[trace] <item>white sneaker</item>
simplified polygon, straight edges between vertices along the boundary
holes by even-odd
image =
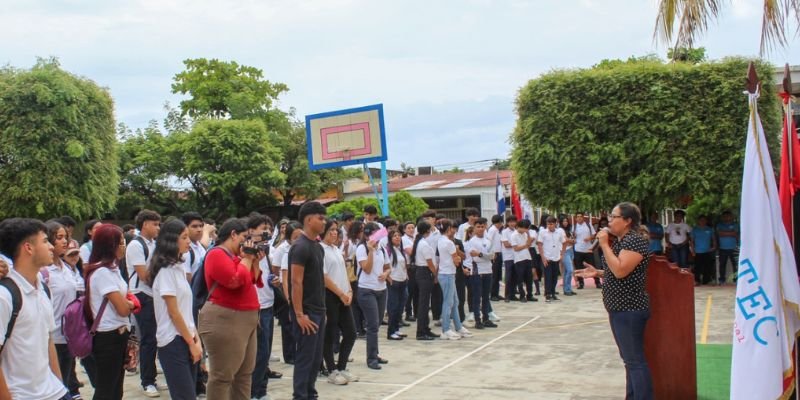
[[[163,375],[163,371],[162,368],[157,366],[157,374],[161,375],[162,373]]]
[[[490,321],[497,322],[501,321],[500,317],[492,311],[492,312],[489,313],[489,317]]]
[[[434,320],[433,323],[434,321],[434,326],[440,327],[441,325],[441,320]]]
[[[473,335],[466,327],[462,327],[457,333],[458,334],[463,338],[466,338],[473,337]]]
[[[156,384],[154,385],[158,391],[168,391],[168,386],[165,384],[154,383]]]
[[[350,372],[346,370],[341,370],[343,371],[338,371],[340,375],[344,377],[349,382],[357,382],[359,381],[359,377],[350,373]]]
[[[339,372],[339,371],[335,370],[329,374],[328,379],[327,379],[329,383],[336,385],[347,385],[349,381]]]
[[[143,388],[143,393],[145,396],[153,398],[160,397],[160,394],[158,390],[155,385],[149,385]]]
[[[449,330],[447,331],[442,333],[440,337],[441,340],[460,340],[461,336],[453,331],[454,330]]]
[[[471,322],[474,321],[474,314],[472,313],[468,313],[465,321],[467,322]]]

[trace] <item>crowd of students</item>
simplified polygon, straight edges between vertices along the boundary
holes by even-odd
[[[331,384],[342,385],[359,380],[347,367],[356,339],[365,339],[367,367],[376,371],[390,362],[380,355],[379,334],[385,324],[386,340],[404,340],[409,336],[403,330],[416,322],[415,340],[460,340],[473,336],[469,329],[495,328],[500,318],[493,310],[492,301],[536,302],[543,290],[546,303],[558,302],[557,280],[563,275],[563,295],[572,297],[572,270],[594,262],[590,252],[597,229],[580,213],[576,219],[545,217],[537,228],[531,221],[494,215],[489,222],[474,209],[466,210],[467,221],[460,225],[430,210],[414,221],[400,223],[388,218],[378,220],[376,207],[366,206],[362,217],[347,213],[332,219],[321,204],[309,201],[300,208],[298,221],[281,220],[277,225],[264,215],[228,219],[218,229],[194,211],[164,222],[158,213],[144,209],[136,216],[135,225],[121,227],[92,220],[86,226],[87,241],[80,247],[72,235],[75,221],[67,216],[45,222],[17,217],[0,222],[0,271],[22,294],[19,303],[11,290],[0,289],[0,375],[0,398],[81,399],[74,358],[61,328],[68,305],[85,295],[85,317],[93,332],[91,354],[78,360],[87,372],[96,399],[121,399],[124,377],[138,372],[143,395],[154,398],[167,389],[172,399],[193,399],[203,395],[213,399],[268,399],[268,379],[282,376],[269,368],[275,320],[280,324],[284,362],[294,365],[294,399],[316,398],[315,379],[322,374]],[[156,383],[158,358],[167,386]]]

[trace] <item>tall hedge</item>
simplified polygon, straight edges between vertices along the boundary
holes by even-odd
[[[49,218],[67,214],[79,219],[100,216],[114,208],[119,188],[117,148],[112,100],[108,92],[90,80],[73,75],[61,69],[56,60],[41,60],[30,70],[3,69],[0,73],[0,195],[0,219],[15,216]]]
[[[740,193],[748,114],[747,98],[743,93],[748,61],[737,57],[693,66],[682,63],[667,64],[651,59],[636,59],[625,62],[604,62],[590,69],[553,71],[531,81],[520,90],[516,103],[518,122],[512,134],[512,167],[521,192],[535,204],[558,210],[588,210],[607,209],[621,201],[633,201],[648,209],[685,205],[693,199],[716,208],[737,206]],[[772,83],[773,67],[760,61],[757,65],[758,74],[765,83],[761,89],[759,109],[773,154],[773,161],[777,162],[780,128],[780,107],[775,88]]]

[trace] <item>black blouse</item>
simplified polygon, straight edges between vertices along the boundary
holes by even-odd
[[[646,274],[650,256],[648,240],[632,229],[620,240],[616,240],[612,245],[612,252],[618,257],[622,250],[634,251],[641,254],[643,259],[626,278],[617,278],[607,264],[605,258],[601,256],[602,261],[605,272],[602,290],[604,304],[607,311],[640,311],[649,309],[649,297],[645,289]]]

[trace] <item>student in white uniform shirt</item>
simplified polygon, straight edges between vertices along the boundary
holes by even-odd
[[[492,267],[493,279],[491,289],[491,301],[498,301],[503,299],[499,293],[499,285],[502,278],[503,266],[502,247],[502,240],[503,218],[501,215],[493,215],[491,221],[492,225],[487,229],[487,236],[492,244],[492,251],[494,255]]]
[[[429,323],[429,312],[434,279],[437,275],[437,267],[434,261],[435,254],[435,250],[431,247],[426,239],[434,228],[427,222],[423,220],[417,224],[418,232],[413,245],[410,258],[416,266],[416,279],[419,292],[417,311],[417,325],[416,340],[430,341],[440,336],[432,332]]]
[[[546,228],[539,231],[538,244],[539,252],[541,256],[544,267],[544,277],[546,302],[560,300],[555,294],[556,285],[558,280],[559,266],[560,261],[566,249],[566,238],[563,230],[557,229],[557,219],[553,216],[549,216],[546,221]]]
[[[517,284],[514,278],[515,264],[514,250],[511,241],[511,237],[515,232],[516,234],[517,218],[512,215],[506,218],[506,227],[501,233],[502,254],[505,278],[505,302],[509,302],[513,299],[515,299],[515,293]]]
[[[378,221],[378,211],[376,207],[372,205],[366,205],[363,210],[364,211],[363,216],[363,222],[365,225],[370,222],[374,222],[381,228],[386,228],[383,224]]]
[[[10,338],[5,339],[13,308],[12,294],[9,288],[0,288],[0,353],[0,398],[53,400],[70,398],[62,381],[52,334],[55,328],[53,309],[50,301],[44,291],[38,275],[41,268],[53,263],[52,246],[48,240],[45,225],[39,220],[23,218],[11,218],[0,222],[0,253],[13,256],[14,268],[9,271],[8,276],[17,288],[21,296],[22,305]]]
[[[380,247],[378,243],[368,238],[382,228],[375,222],[365,223],[363,238],[356,249],[356,260],[361,271],[358,277],[358,302],[364,315],[366,325],[367,365],[370,369],[381,370],[381,365],[389,362],[379,356],[378,333],[385,310],[387,297],[386,282],[391,271],[386,254],[385,248]]]
[[[401,332],[403,310],[406,304],[407,297],[408,273],[407,266],[408,255],[406,254],[402,239],[403,233],[394,230],[389,232],[388,239],[388,245],[386,249],[387,255],[390,261],[391,271],[388,283],[388,292],[387,309],[388,319],[387,340],[401,340],[408,335]]]
[[[149,266],[149,277],[152,283],[155,317],[157,324],[157,332],[158,358],[163,370],[169,389],[170,397],[175,400],[179,399],[186,400],[197,398],[195,393],[198,363],[202,355],[202,347],[193,318],[192,293],[189,283],[186,279],[183,258],[190,246],[189,230],[181,220],[175,219],[164,224],[158,237],[156,248]]]
[[[433,214],[433,216],[426,217],[425,220],[433,227],[430,234],[426,239],[429,245],[434,252],[434,263],[438,266],[439,261],[437,255],[435,254],[438,247],[438,243],[442,236],[438,228],[440,223],[446,217],[442,214]],[[440,318],[442,309],[443,297],[441,286],[438,281],[438,279],[434,279],[434,283],[431,294],[431,304],[430,308],[433,320],[434,326],[441,326]]]
[[[189,249],[184,256],[185,263],[184,266],[187,277],[190,281],[192,277],[201,266],[206,254],[207,250],[201,243],[203,235],[205,223],[201,215],[196,212],[186,212],[181,217],[181,219],[188,229],[189,233],[190,245]]]
[[[93,238],[92,261],[84,270],[87,277],[86,286],[86,295],[90,302],[91,314],[97,324],[97,331],[93,338],[92,357],[96,361],[95,398],[118,400],[123,397],[124,370],[126,351],[131,325],[129,317],[135,310],[137,298],[130,293],[127,285],[119,271],[117,261],[125,254],[125,242],[121,229],[112,224],[104,224],[96,228]]]
[[[152,288],[147,282],[151,281],[149,277],[148,266],[155,250],[155,239],[159,235],[161,216],[156,212],[149,210],[142,210],[136,215],[135,224],[140,233],[128,244],[126,252],[126,264],[128,271],[130,291],[139,299],[142,309],[136,316],[137,327],[140,340],[140,371],[141,385],[144,395],[150,397],[160,397],[156,380],[156,355],[157,351],[156,334],[157,329],[153,305]],[[149,250],[144,250],[145,244]]]
[[[70,396],[80,397],[79,387],[72,375],[75,370],[75,358],[69,351],[66,340],[62,331],[62,318],[67,305],[76,299],[78,290],[75,275],[72,270],[61,258],[65,254],[68,243],[66,229],[58,222],[51,220],[46,223],[48,240],[53,247],[53,263],[47,267],[43,268],[41,272],[44,278],[43,282],[49,289],[51,302],[53,307],[55,324],[53,336],[63,383],[70,390]]]
[[[515,232],[510,236],[509,241],[513,254],[514,272],[513,276],[520,296],[519,299],[522,303],[529,301],[538,301],[531,292],[526,293],[525,288],[525,277],[532,269],[532,255],[529,249],[532,244],[535,243],[535,237],[529,234],[531,223],[528,219],[524,219],[517,223]],[[513,287],[511,293],[515,292]],[[532,289],[528,287],[528,292]]]
[[[465,210],[465,214],[467,221],[459,225],[457,233],[454,237],[462,241],[466,241],[466,232],[467,228],[474,226],[475,222],[480,216],[480,212],[475,208],[470,207]]]
[[[490,292],[492,276],[492,262],[491,243],[485,234],[488,221],[484,218],[480,218],[475,221],[474,230],[474,235],[470,240],[465,243],[466,265],[473,265],[470,277],[471,283],[471,294],[472,308],[474,315],[476,329],[482,329],[485,327],[498,327],[495,323],[490,320],[489,312],[491,312],[490,297]]]
[[[84,265],[89,263],[89,259],[92,249],[92,236],[94,232],[95,227],[101,224],[101,220],[90,220],[85,224],[84,228],[84,232],[85,236],[83,245],[81,245],[80,250],[80,254],[81,260]]]
[[[674,221],[668,225],[666,229],[667,241],[667,254],[669,254],[672,261],[676,263],[681,268],[688,268],[688,256],[690,251],[689,244],[689,238],[692,228],[684,222],[685,214],[684,210],[678,210],[674,212]]]
[[[461,264],[461,259],[457,252],[456,247],[453,241],[456,233],[456,228],[451,220],[446,219],[441,222],[441,227],[440,231],[443,235],[437,244],[439,256],[438,278],[443,292],[442,321],[442,334],[439,339],[450,340],[458,340],[464,337],[470,337],[471,333],[466,328],[462,326],[458,309],[459,300],[456,291],[456,285],[455,281],[457,265]],[[453,324],[453,329],[451,329],[451,319]]]
[[[407,262],[407,270],[409,278],[407,288],[407,298],[405,306],[405,321],[411,322],[416,321],[416,310],[418,298],[418,291],[416,283],[416,267],[413,262]],[[409,259],[413,246],[416,230],[415,224],[412,222],[405,222],[402,226],[402,230],[403,234],[401,239],[402,241],[403,250]]]
[[[285,225],[284,233],[285,241],[281,243],[276,251],[272,262],[280,266],[280,280],[284,294],[289,294],[288,285],[289,284],[288,271],[289,266],[288,259],[288,255],[291,244],[299,238],[303,233],[301,224],[296,221],[292,221]],[[290,320],[289,312],[290,306],[281,311],[277,316],[281,326],[281,333],[283,357],[285,363],[293,364],[295,356],[295,341],[292,330],[292,324]]]

